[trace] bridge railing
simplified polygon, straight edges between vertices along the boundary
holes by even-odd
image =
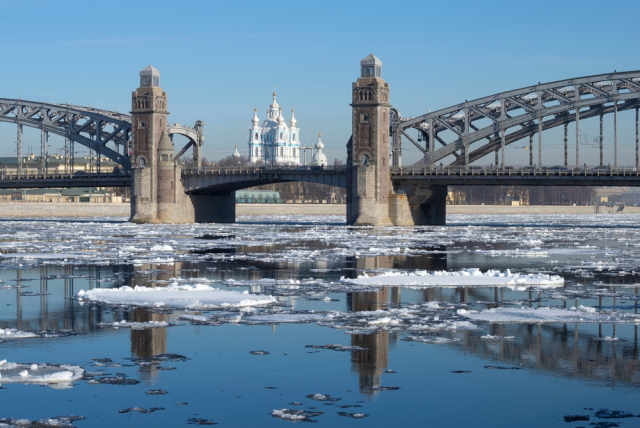
[[[37,169],[25,169],[20,172],[0,170],[0,180],[7,180],[11,181],[16,180],[38,180],[57,179],[80,180],[84,180],[89,179],[98,181],[99,180],[120,179],[131,176],[130,172],[126,171],[117,170],[113,172],[90,173],[81,171],[72,173],[64,172],[43,172]]]
[[[619,166],[615,168],[608,165],[585,165],[580,167],[548,166],[539,167],[535,166],[448,166],[415,167],[413,166],[389,169],[392,175],[408,176],[415,175],[431,175],[440,176],[444,175],[459,176],[587,176],[591,177],[596,176],[639,176],[639,170],[634,166]]]
[[[247,174],[282,173],[300,172],[301,173],[339,173],[346,172],[347,167],[343,165],[339,166],[313,166],[309,165],[305,166],[278,165],[271,167],[245,166],[212,166],[196,168],[187,168],[183,169],[183,174],[190,175]]]

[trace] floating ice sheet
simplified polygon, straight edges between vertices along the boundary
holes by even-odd
[[[595,309],[581,306],[579,309],[567,310],[544,307],[535,309],[529,308],[494,308],[477,312],[461,309],[457,313],[474,321],[486,321],[494,323],[640,323],[640,316],[632,314],[620,313],[601,313],[595,312]]]
[[[7,362],[6,360],[0,360],[0,383],[25,383],[52,384],[64,388],[70,387],[71,382],[76,381],[82,378],[85,370],[78,366],[72,365],[36,364],[28,364]]]
[[[525,274],[513,273],[509,270],[502,271],[496,270],[489,270],[483,273],[477,267],[454,272],[444,271],[436,271],[431,273],[427,271],[403,272],[387,272],[374,276],[362,275],[355,279],[341,279],[343,283],[358,285],[401,286],[416,287],[451,286],[507,286],[522,287],[535,286],[539,288],[550,288],[564,285],[564,280],[561,276],[538,273],[534,274]]]
[[[130,328],[133,330],[140,330],[154,328],[163,328],[168,327],[171,325],[164,321],[133,322],[127,322],[126,320],[122,320],[122,321],[110,323],[99,323],[98,326],[101,327],[124,328]]]
[[[21,331],[15,329],[11,329],[7,328],[8,329],[0,329],[0,339],[17,339],[34,338],[39,336],[36,333]]]
[[[192,285],[179,285],[175,283],[165,287],[149,287],[137,286],[133,288],[125,286],[119,288],[105,289],[80,290],[76,296],[80,301],[151,307],[171,307],[195,309],[204,309],[242,307],[273,304],[278,300],[272,296],[266,296],[250,294],[246,292],[227,291],[200,284]]]

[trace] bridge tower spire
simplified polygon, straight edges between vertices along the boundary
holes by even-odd
[[[348,202],[347,223],[357,225],[392,226],[389,216],[389,200],[390,187],[389,160],[389,84],[381,77],[382,61],[371,53],[361,61],[361,75],[352,86],[352,138],[349,149],[350,177],[348,185]]]

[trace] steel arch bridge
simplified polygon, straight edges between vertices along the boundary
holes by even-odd
[[[65,158],[74,153],[74,142],[79,143],[122,166],[125,171],[130,171],[131,165],[128,154],[131,144],[132,119],[130,115],[104,110],[67,104],[61,104],[13,99],[0,98],[0,122],[8,122],[17,124],[16,155],[18,172],[22,171],[23,126],[41,129],[41,168],[46,171],[46,160],[48,153],[48,137],[50,133],[65,137]],[[200,148],[204,141],[203,133],[204,121],[196,121],[194,127],[183,126],[175,124],[167,128],[168,135],[184,135],[188,140],[187,145],[175,156],[176,160],[186,152],[189,148],[193,147],[195,165],[200,166]]]
[[[66,156],[70,148],[73,152],[73,143],[77,142],[112,160],[127,170],[131,167],[127,154],[129,149],[131,129],[131,120],[130,116],[114,112],[87,107],[52,103],[0,98],[0,122],[17,123],[17,161],[18,170],[22,170],[22,140],[23,126],[27,126],[41,130],[41,136],[42,168],[46,166],[46,155],[48,151],[48,133],[63,136],[70,144],[65,144]]]
[[[423,158],[412,166],[419,167],[430,167],[452,154],[456,159],[449,165],[468,167],[470,163],[494,152],[496,165],[505,165],[505,146],[529,136],[530,166],[534,166],[533,151],[533,136],[538,133],[538,167],[542,164],[542,131],[564,125],[564,164],[568,167],[568,145],[567,124],[576,122],[576,167],[580,166],[579,153],[579,120],[600,116],[600,165],[603,160],[603,135],[602,115],[614,113],[614,160],[617,169],[617,112],[636,109],[636,146],[635,167],[639,168],[638,131],[638,110],[640,106],[640,71],[627,71],[581,77],[542,84],[496,94],[411,118],[402,118],[398,110],[392,109],[391,133],[392,137],[392,167],[401,167],[402,136],[406,138],[422,152]],[[446,141],[438,135],[446,131],[453,135],[453,141]],[[414,140],[408,133],[409,128],[419,131],[418,141]],[[426,148],[418,143],[425,140]],[[501,159],[497,158],[500,150],[502,154]]]

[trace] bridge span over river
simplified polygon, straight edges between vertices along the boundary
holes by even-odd
[[[17,124],[16,169],[0,171],[0,188],[101,186],[105,187],[132,186],[132,222],[233,222],[235,218],[235,190],[264,184],[295,181],[322,183],[347,188],[347,223],[357,225],[412,225],[445,224],[447,185],[640,186],[639,123],[640,95],[640,71],[618,72],[562,80],[495,94],[410,118],[403,118],[398,108],[391,107],[389,84],[382,79],[382,62],[371,54],[360,62],[360,76],[352,86],[352,134],[346,145],[347,163],[344,167],[277,165],[264,166],[208,167],[200,165],[204,122],[198,121],[191,127],[168,123],[167,95],[160,86],[160,73],[150,65],[140,73],[140,86],[132,93],[131,115],[81,106],[0,98],[0,121]],[[115,172],[106,174],[52,172],[47,165],[49,133],[65,137],[65,154],[74,153],[74,144],[79,143],[120,165]],[[618,164],[618,112],[635,110],[635,158]],[[599,120],[599,164],[588,165],[580,161],[580,123],[590,119]],[[41,163],[36,170],[23,167],[22,136],[24,125],[41,130]],[[543,165],[544,132],[554,128],[564,129],[564,158],[551,165]],[[514,143],[528,140],[529,166],[507,165],[505,151]],[[604,164],[603,118],[606,114],[613,116],[613,164]],[[422,159],[411,165],[402,165],[403,140],[413,145],[422,153]],[[189,149],[193,150],[194,168],[183,168],[179,160]],[[187,138],[187,144],[177,152],[172,140],[176,134]],[[569,123],[575,124],[575,137],[568,136]]]

